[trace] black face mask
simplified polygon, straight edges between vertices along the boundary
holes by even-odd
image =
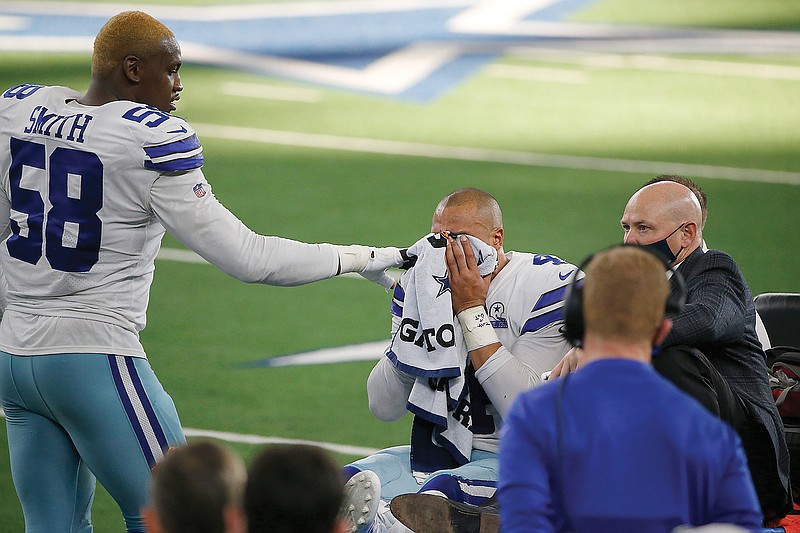
[[[666,237],[663,239],[653,243],[642,245],[640,245],[641,247],[657,253],[664,257],[671,265],[677,257],[677,255],[673,253],[666,240],[679,230],[683,228],[687,223],[682,224]],[[682,246],[677,253],[678,255],[683,250]]]

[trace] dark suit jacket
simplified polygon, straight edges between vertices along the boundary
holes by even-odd
[[[735,261],[726,253],[716,250],[703,251],[700,247],[677,267],[686,282],[687,300],[682,312],[673,317],[673,327],[663,346],[687,345],[702,351],[744,403],[751,421],[757,426],[750,435],[741,435],[749,456],[754,458],[752,447],[760,445],[761,449],[755,452],[759,457],[770,451],[777,468],[777,475],[788,495],[789,457],[781,421],[770,390],[765,356],[755,330],[755,309],[751,292]],[[771,441],[771,451],[765,442],[767,432]],[[760,442],[756,440],[756,435],[761,435]]]

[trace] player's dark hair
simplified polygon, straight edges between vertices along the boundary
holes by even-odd
[[[344,495],[344,483],[339,468],[327,452],[318,447],[305,445],[274,445],[266,448],[254,459],[249,469],[244,498],[244,507],[250,533],[292,533],[300,531],[307,533],[332,533]]]
[[[154,468],[151,493],[155,511],[165,531],[169,533],[225,533],[224,509],[231,506],[240,507],[246,472],[243,462],[227,448],[210,441],[200,441],[170,450],[165,459]]]

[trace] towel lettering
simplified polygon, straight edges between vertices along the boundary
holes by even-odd
[[[435,351],[437,347],[446,348],[455,346],[455,336],[453,324],[442,324],[438,329],[430,328],[425,328],[419,331],[419,321],[407,317],[402,320],[399,330],[399,337],[401,341],[412,343],[420,348],[424,348],[429,352]]]

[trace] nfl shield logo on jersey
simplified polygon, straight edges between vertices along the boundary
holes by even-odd
[[[193,188],[193,191],[195,195],[199,198],[200,198],[204,197],[206,193],[201,183],[197,183]]]

